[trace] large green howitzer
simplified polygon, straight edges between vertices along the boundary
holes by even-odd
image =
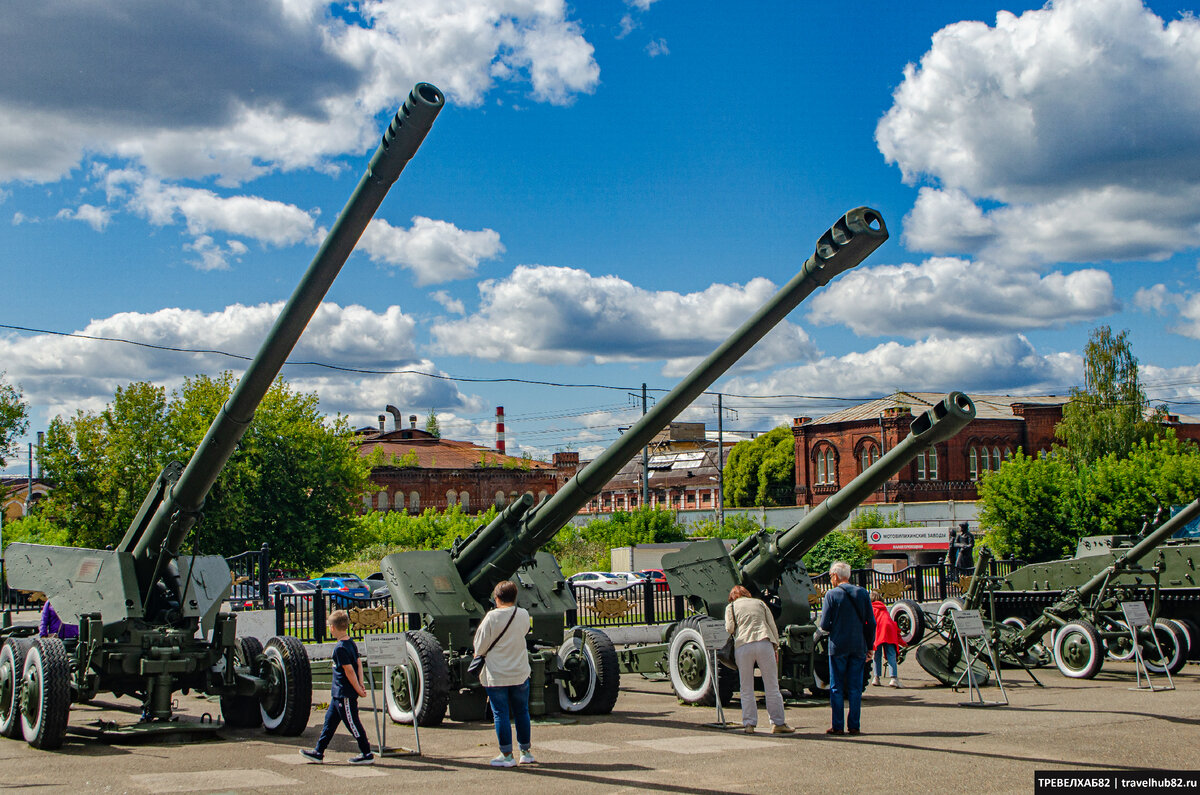
[[[801,558],[846,519],[853,510],[926,449],[953,437],[975,417],[975,407],[967,395],[955,391],[912,421],[909,435],[836,493],[819,504],[804,519],[786,531],[761,532],[743,540],[728,551],[722,539],[703,540],[663,556],[662,566],[672,593],[683,596],[694,615],[666,630],[666,643],[628,648],[620,654],[623,671],[669,676],[677,696],[686,703],[712,704],[718,693],[723,700],[732,695],[733,679],[726,670],[714,684],[700,628],[705,622],[723,622],[731,588],[740,584],[769,604],[780,630],[780,685],[797,696],[806,689],[817,691],[827,688],[828,666],[825,645],[817,639],[813,609],[820,599]]]
[[[865,207],[849,211],[821,236],[814,253],[789,283],[614,443],[550,497],[535,506],[533,496],[527,493],[506,507],[497,518],[446,550],[403,552],[385,557],[380,566],[398,611],[421,616],[422,630],[407,633],[412,671],[387,670],[385,696],[392,720],[437,726],[448,712],[453,720],[479,720],[485,716],[485,691],[465,673],[472,656],[473,633],[489,606],[492,589],[500,581],[513,580],[519,585],[518,604],[530,611],[531,714],[563,712],[610,713],[615,703],[619,681],[616,654],[611,641],[598,630],[578,628],[564,641],[567,615],[578,607],[554,557],[541,549],[651,438],[695,400],[808,295],[840,273],[858,264],[887,239],[887,230],[879,214]],[[416,692],[408,690],[410,673]]]
[[[43,592],[62,620],[79,622],[79,639],[9,637],[0,651],[0,730],[10,738],[23,733],[29,743],[42,748],[57,748],[65,736],[70,702],[89,700],[98,693],[135,694],[143,700],[143,723],[129,732],[148,733],[185,728],[172,718],[172,693],[193,690],[220,697],[225,724],[240,727],[263,724],[272,733],[299,735],[306,726],[311,709],[311,678],[307,654],[295,637],[270,638],[265,649],[255,638],[237,638],[236,615],[219,611],[233,584],[230,569],[221,556],[182,555],[182,546],[200,517],[208,494],[274,380],[392,184],[419,147],[445,102],[440,90],[424,82],[414,88],[388,128],[367,169],[265,341],[186,466],[169,464],[155,482],[117,548],[98,550],[13,543],[6,550],[7,579],[13,588]]]
[[[1140,628],[1137,634],[1140,653],[1149,668],[1175,672],[1183,665],[1187,649],[1186,642],[1169,622],[1158,619],[1163,564],[1161,559],[1148,568],[1139,563],[1200,514],[1200,500],[1193,501],[1126,550],[1116,552],[1086,582],[1062,590],[1054,603],[1042,609],[1039,615],[1029,622],[1014,617],[998,618],[994,598],[1013,586],[1010,577],[983,577],[983,573],[992,553],[982,548],[970,588],[961,604],[964,609],[981,609],[990,642],[1002,663],[1029,668],[1052,659],[1062,674],[1071,678],[1092,678],[1101,670],[1106,655],[1116,659],[1129,659],[1134,655],[1133,638],[1122,611],[1121,602],[1150,600],[1150,626]],[[924,616],[938,631],[931,641],[916,646],[917,659],[925,670],[947,685],[958,682],[964,670],[960,643],[946,609],[940,617]],[[1050,650],[1043,648],[1045,633],[1051,632]]]

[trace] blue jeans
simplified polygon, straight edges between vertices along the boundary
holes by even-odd
[[[485,687],[493,714],[500,750],[503,754],[511,754],[513,748],[510,722],[515,722],[518,746],[523,751],[531,748],[531,735],[529,707],[530,682],[528,678],[523,684],[511,686]]]
[[[860,729],[861,700],[865,659],[862,655],[861,654],[829,656],[830,678],[830,700],[832,711],[832,728],[836,730],[847,728],[852,732]],[[849,704],[849,713],[848,718],[843,717],[846,700]]]
[[[874,669],[876,677],[882,677],[882,670],[883,658],[885,654],[892,678],[898,678],[897,655],[897,645],[889,643],[879,644],[875,649],[874,654]]]

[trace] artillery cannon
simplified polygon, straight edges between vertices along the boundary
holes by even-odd
[[[909,435],[835,494],[821,503],[789,530],[770,533],[764,531],[742,540],[728,552],[722,539],[703,540],[663,556],[662,566],[672,593],[683,596],[694,615],[666,629],[667,643],[629,648],[621,653],[622,670],[645,674],[667,674],[678,697],[686,703],[711,704],[719,697],[724,701],[731,697],[735,679],[727,673],[717,675],[715,684],[703,643],[701,624],[718,621],[722,624],[730,590],[739,583],[768,603],[780,629],[779,685],[794,694],[827,689],[827,646],[816,638],[815,608],[820,599],[801,558],[846,519],[853,510],[920,453],[953,437],[975,417],[975,405],[965,393],[954,392],[912,421]]]
[[[654,435],[668,424],[807,296],[838,274],[857,265],[889,237],[880,214],[865,207],[846,212],[822,237],[798,274],[623,435],[554,494],[535,506],[533,495],[525,494],[506,507],[495,519],[445,550],[401,552],[385,557],[380,566],[398,611],[421,616],[422,629],[407,633],[411,670],[386,669],[385,699],[392,720],[426,726],[440,724],[448,711],[452,720],[479,720],[485,716],[485,691],[465,674],[472,655],[473,634],[489,605],[491,591],[498,582],[511,579],[519,585],[518,604],[530,612],[531,714],[563,712],[610,713],[617,697],[619,674],[616,652],[609,638],[595,629],[575,628],[564,641],[567,613],[578,607],[554,557],[541,549]]]
[[[184,729],[172,716],[172,692],[193,690],[220,697],[225,724],[236,727],[264,725],[269,732],[298,736],[306,727],[311,709],[311,677],[307,653],[295,637],[272,637],[264,648],[255,638],[237,638],[236,616],[219,610],[232,585],[230,569],[221,556],[181,555],[183,544],[200,518],[206,497],[294,346],[392,184],[419,147],[444,104],[443,94],[433,85],[417,83],[388,127],[364,174],[262,346],[186,466],[176,462],[167,465],[150,490],[117,548],[100,550],[13,543],[6,550],[7,575],[13,588],[42,591],[63,620],[78,619],[79,640],[9,636],[0,650],[0,731],[41,748],[57,748],[65,737],[70,703],[89,700],[98,693],[135,694],[143,700],[143,723],[125,730],[137,734]]]
[[[1030,622],[1015,618],[997,619],[994,598],[1012,587],[1011,577],[985,577],[981,575],[992,553],[983,548],[963,607],[982,610],[989,619],[985,622],[991,644],[1001,661],[1026,667],[1047,661],[1050,657],[1063,675],[1072,678],[1093,678],[1101,669],[1107,652],[1133,657],[1131,629],[1125,624],[1120,602],[1151,598],[1151,626],[1139,628],[1138,641],[1146,666],[1175,672],[1182,666],[1186,652],[1185,641],[1172,625],[1159,619],[1162,560],[1147,568],[1138,563],[1200,514],[1200,500],[1196,500],[1127,549],[1101,559],[1103,563],[1091,577],[1077,587],[1065,587],[1055,601]],[[947,615],[926,618],[937,623],[939,638],[917,645],[917,660],[928,673],[946,684],[956,684],[963,671],[961,648]],[[1047,652],[1040,646],[1047,631],[1051,633],[1051,650]]]

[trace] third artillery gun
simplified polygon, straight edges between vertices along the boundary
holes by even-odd
[[[518,604],[532,615],[532,631],[529,638],[531,673],[530,710],[534,715],[561,712],[610,713],[615,703],[619,681],[617,655],[609,638],[595,629],[575,628],[564,641],[567,614],[578,607],[553,556],[540,550],[652,437],[683,411],[805,298],[838,274],[857,265],[887,239],[887,230],[878,212],[860,207],[845,215],[819,238],[815,252],[787,285],[612,445],[553,495],[535,506],[533,495],[522,495],[490,523],[445,550],[401,552],[385,557],[380,566],[398,610],[421,618],[421,629],[406,632],[411,670],[389,669],[385,674],[385,698],[393,720],[436,726],[448,713],[453,720],[481,720],[486,714],[485,691],[467,676],[474,632],[487,609],[493,587],[501,581],[512,579],[519,585]]]
[[[688,703],[711,704],[718,695],[725,701],[733,692],[733,677],[717,675],[715,688],[702,637],[701,624],[722,621],[731,588],[742,585],[769,604],[780,630],[780,686],[798,696],[805,690],[822,691],[827,687],[828,667],[825,644],[817,639],[814,606],[819,597],[801,558],[846,519],[850,512],[922,452],[953,437],[975,417],[975,407],[967,395],[955,391],[912,421],[909,435],[835,494],[823,501],[790,530],[771,533],[763,531],[742,541],[728,551],[720,538],[701,541],[663,557],[663,567],[672,593],[683,596],[694,615],[666,629],[666,643],[628,648],[620,654],[623,671],[647,674],[668,674],[678,697]]]

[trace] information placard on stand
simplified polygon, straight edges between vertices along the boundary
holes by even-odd
[[[387,668],[398,668],[403,672],[407,685],[410,701],[414,700],[415,689],[411,671],[407,640],[405,633],[391,633],[387,634],[368,634],[363,636],[363,655],[367,662],[367,671],[370,681],[372,708],[375,720],[380,756],[420,755],[421,751],[415,704],[413,704],[413,722],[415,749],[399,748],[388,748],[386,744],[386,728],[391,716],[381,721],[376,698],[376,686],[372,665],[378,665]],[[384,686],[390,688],[391,684],[385,676]]]
[[[1141,652],[1141,646],[1137,637],[1139,629],[1144,629],[1149,632],[1154,641],[1160,660],[1164,659],[1162,649],[1150,618],[1149,612],[1144,602],[1137,601],[1133,602],[1122,602],[1121,607],[1125,618],[1125,622],[1129,629],[1135,655],[1136,666],[1135,671],[1137,687],[1128,689],[1155,692],[1175,689],[1169,668],[1165,664],[1163,670],[1168,682],[1168,686],[1156,686],[1152,683],[1149,670]]]
[[[989,640],[988,634],[979,610],[957,610],[950,614],[960,643],[966,670],[956,683],[956,687],[966,678],[971,697],[971,701],[960,703],[966,706],[991,706],[1008,705],[1009,702],[1004,688],[999,664]],[[972,665],[981,658],[980,651],[972,651],[970,639],[978,637],[987,653],[985,663],[990,665],[1004,701],[985,701],[975,678]]]
[[[699,627],[701,636],[704,644],[710,670],[711,685],[713,689],[716,712],[716,723],[712,725],[722,729],[728,728],[722,705],[719,683],[720,677],[720,664],[717,657],[717,651],[725,644],[729,637],[729,633],[725,630],[723,624],[715,622],[702,622]]]

